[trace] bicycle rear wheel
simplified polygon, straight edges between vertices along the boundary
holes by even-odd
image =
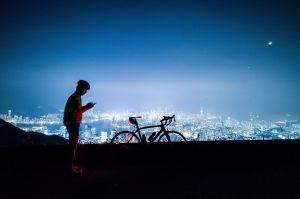
[[[112,138],[111,143],[114,144],[131,143],[139,143],[140,141],[140,139],[136,136],[134,132],[127,131],[123,131],[118,133]]]
[[[180,133],[176,131],[168,131],[164,132],[158,139],[158,142],[185,142],[187,141],[185,137]]]

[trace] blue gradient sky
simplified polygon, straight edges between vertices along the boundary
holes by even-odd
[[[114,0],[110,1],[1,1],[0,10],[0,22],[1,26],[0,39],[0,91],[1,101],[0,112],[3,113],[12,108],[15,114],[34,115],[62,110],[67,98],[74,90],[78,79],[84,79],[90,82],[92,87],[89,93],[83,97],[83,102],[93,101],[97,102],[95,109],[100,111],[115,110],[141,111],[146,108],[161,107],[170,107],[179,111],[199,112],[201,106],[207,111],[238,118],[247,118],[250,112],[256,113],[267,119],[283,117],[288,114],[296,118],[300,118],[300,38],[300,7],[297,1],[179,1],[137,1]],[[270,40],[273,45],[267,45]]]

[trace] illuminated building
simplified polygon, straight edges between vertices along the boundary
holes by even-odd
[[[101,134],[100,141],[103,143],[107,141],[108,135],[107,137],[107,132],[102,131]]]

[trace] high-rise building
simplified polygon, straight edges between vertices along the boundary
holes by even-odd
[[[202,106],[200,109],[200,117],[203,117],[204,113]]]
[[[103,131],[102,130],[100,140],[102,143],[107,141],[108,135],[107,137],[107,132]]]
[[[11,118],[11,110],[8,110],[8,118]]]

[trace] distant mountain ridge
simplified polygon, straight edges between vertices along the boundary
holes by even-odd
[[[0,146],[24,146],[45,145],[61,145],[68,144],[68,140],[62,137],[55,135],[48,136],[41,133],[35,132],[26,132],[15,126],[1,119],[0,120]]]

